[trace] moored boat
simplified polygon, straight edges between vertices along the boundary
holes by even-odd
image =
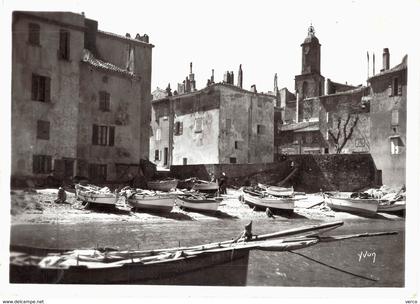
[[[259,182],[258,187],[262,189],[268,194],[276,196],[290,196],[294,195],[294,188],[292,187],[288,188],[284,187],[272,186],[261,184]]]
[[[384,212],[393,213],[404,212],[406,208],[406,201],[404,200],[405,201],[386,202],[381,202],[378,206],[378,212]]]
[[[115,206],[118,200],[118,194],[113,193],[106,187],[102,188],[95,186],[91,185],[85,186],[79,184],[75,185],[77,199],[90,204],[106,205],[111,206]]]
[[[127,198],[127,202],[133,209],[138,210],[146,210],[164,212],[170,212],[174,205],[176,196],[168,193],[160,193],[153,194],[136,193]]]
[[[214,198],[210,198],[202,195],[178,195],[176,201],[176,203],[179,207],[187,209],[196,211],[209,212],[213,212],[217,211],[221,201],[221,199]]]
[[[369,199],[357,198],[345,197],[333,196],[331,197],[327,197],[325,200],[330,208],[337,211],[343,211],[353,213],[357,213],[369,215],[373,215],[377,213],[380,200],[376,199]]]
[[[219,186],[218,182],[210,182],[201,180],[197,180],[192,188],[194,190],[202,192],[215,192],[219,190]]]
[[[165,180],[149,181],[147,184],[149,189],[152,190],[169,192],[171,189],[175,189],[177,186],[179,181],[176,179],[169,179]]]
[[[252,191],[244,189],[243,192],[243,198],[245,202],[251,206],[254,206],[258,208],[269,208],[273,211],[280,211],[293,212],[296,200],[299,200],[293,196],[285,197],[281,197],[269,195],[267,193],[261,192]]]

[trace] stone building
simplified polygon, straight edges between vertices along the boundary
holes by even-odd
[[[149,152],[149,138],[151,70],[151,54],[153,45],[149,44],[147,35],[142,36],[138,35],[134,39],[98,30],[98,22],[87,18],[82,14],[66,12],[22,12],[18,11],[13,14],[12,39],[12,177],[29,177],[42,179],[51,174],[59,179],[68,179],[76,175],[89,177],[93,181],[107,181],[119,179],[130,167],[138,167],[141,159],[147,159]]]
[[[390,69],[389,62],[389,53],[388,49],[384,49],[383,62],[383,68],[380,73],[369,78],[369,82],[371,91],[370,100],[370,119],[371,123],[370,142],[370,151],[378,169],[382,170],[382,180],[384,184],[400,186],[405,183],[406,153],[407,137],[406,139],[407,121],[407,56],[404,57],[401,63]]]
[[[248,91],[234,85],[225,83],[215,83],[197,91],[163,98],[152,102],[152,126],[153,134],[150,141],[150,160],[155,162],[159,167],[168,167],[172,165],[194,164],[261,163],[273,161],[273,126],[275,97],[270,95]]]

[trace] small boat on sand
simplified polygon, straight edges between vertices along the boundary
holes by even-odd
[[[112,193],[107,187],[101,188],[93,185],[89,185],[85,186],[78,184],[75,185],[77,199],[90,204],[106,205],[111,206],[115,206],[118,200],[118,194]]]
[[[325,201],[326,201],[328,206],[333,210],[342,211],[353,213],[357,213],[369,215],[373,215],[377,213],[378,209],[379,201],[378,199],[374,199],[354,198],[348,197],[332,196],[330,197],[326,197]]]
[[[291,213],[294,211],[295,201],[300,200],[300,198],[296,198],[292,196],[286,196],[282,197],[270,195],[268,193],[264,192],[247,189],[243,188],[243,199],[248,205],[253,206],[264,209],[268,208],[274,211],[290,212]]]
[[[259,183],[258,182],[258,187],[264,190],[268,194],[276,196],[290,196],[294,195],[294,191],[293,187],[288,188],[284,187],[272,186],[266,185]]]
[[[406,208],[406,202],[405,200],[403,201],[385,202],[381,202],[378,206],[378,212],[395,213],[404,212]]]
[[[222,199],[216,198],[211,198],[203,195],[197,194],[183,194],[177,196],[176,203],[179,207],[184,208],[189,210],[205,212],[215,212],[218,208]]]
[[[176,194],[168,192],[155,191],[139,189],[121,189],[120,195],[125,197],[127,204],[135,210],[145,210],[159,212],[170,212],[175,204]]]
[[[344,222],[334,222],[317,225],[296,228],[263,235],[248,235],[244,232],[240,237],[226,241],[195,246],[150,250],[127,250],[123,251],[112,249],[80,249],[72,250],[46,249],[23,246],[10,246],[10,283],[17,283],[104,284],[143,284],[166,285],[234,285],[238,286],[246,285],[247,281],[249,254],[251,250],[287,251],[300,249],[315,245],[320,242],[328,242],[358,237],[376,236],[396,233],[395,232],[363,234],[342,236],[321,236],[324,232],[335,229],[341,226]],[[228,281],[231,277],[235,281]]]
[[[152,190],[168,192],[172,189],[175,189],[177,186],[179,181],[176,179],[167,179],[165,180],[149,181],[147,184],[149,189]]]
[[[219,190],[219,186],[218,182],[212,182],[200,180],[196,180],[198,181],[195,181],[194,186],[191,188],[194,190],[202,192],[211,193],[217,192]]]

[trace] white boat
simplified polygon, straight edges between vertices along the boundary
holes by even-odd
[[[289,197],[279,197],[268,195],[263,192],[256,192],[248,191],[244,190],[243,195],[244,201],[250,205],[262,208],[269,208],[274,211],[276,210],[280,211],[284,211],[293,212],[295,204],[295,201],[300,200],[291,196]]]
[[[76,191],[76,195],[77,199],[90,204],[110,205],[115,205],[118,200],[118,195],[110,192],[108,188],[102,188],[95,186],[91,185],[87,186],[83,186],[78,184],[75,187]]]
[[[134,209],[139,210],[147,210],[163,212],[170,212],[174,205],[176,196],[171,194],[161,193],[162,194],[155,193],[157,194],[134,193],[134,194],[130,196],[127,200],[128,204]]]
[[[209,212],[213,212],[217,211],[221,201],[220,199],[211,198],[207,198],[203,196],[182,195],[178,195],[177,199],[176,200],[176,204],[180,207],[192,210],[199,211]]]
[[[372,215],[377,213],[378,207],[380,201],[376,199],[363,199],[359,198],[341,197],[330,197],[325,199],[329,207],[334,210],[355,213],[359,213],[368,214]]]
[[[396,202],[386,203],[381,202],[378,206],[378,212],[400,212],[405,211],[406,207],[406,201],[394,201]]]
[[[271,186],[258,183],[258,187],[264,190],[267,194],[277,196],[290,196],[294,195],[294,189],[293,187],[287,188],[285,187]]]
[[[164,191],[168,192],[172,189],[176,188],[178,184],[179,181],[176,179],[169,179],[165,180],[149,181],[147,184],[149,189],[154,190],[160,191]]]
[[[210,182],[201,180],[197,180],[192,188],[193,190],[205,192],[216,192],[218,189],[219,191],[219,186],[218,182]]]

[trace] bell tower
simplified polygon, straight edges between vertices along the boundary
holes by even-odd
[[[308,34],[301,46],[302,50],[302,67],[300,75],[295,76],[295,89],[299,98],[299,101],[308,98],[324,95],[324,77],[321,75],[320,70],[321,46],[318,39],[315,35],[315,30],[311,23],[308,29]]]

